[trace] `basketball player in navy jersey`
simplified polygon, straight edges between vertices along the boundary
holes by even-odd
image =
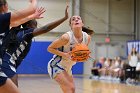
[[[28,17],[33,14],[35,12],[37,4],[37,0],[30,0],[30,4],[28,8],[21,10],[20,10],[13,12],[8,12],[8,5],[6,0],[0,0],[0,93],[20,93],[20,92],[16,86],[11,80],[10,78],[13,76],[14,76],[15,72],[15,68],[14,68],[12,63],[3,61],[2,56],[3,56],[2,53],[3,53],[1,49],[3,43],[3,39],[6,37],[9,32],[9,28],[12,27],[17,26],[29,20],[30,19],[32,18]]]
[[[23,24],[22,25],[23,28],[21,30],[20,26],[16,28],[12,28],[11,30],[15,30],[16,31],[11,31],[11,32],[7,38],[5,40],[6,43],[3,46],[3,50],[5,50],[4,54],[3,59],[4,60],[8,62],[8,61],[12,63],[17,63],[14,66],[17,68],[26,56],[28,53],[30,49],[32,41],[32,38],[39,35],[46,33],[55,28],[65,21],[66,20],[68,19],[68,6],[67,6],[65,11],[65,15],[64,17],[60,19],[45,25],[45,26],[39,28],[35,28],[37,27],[37,21],[35,20],[31,20]],[[18,79],[17,75],[16,75],[11,78],[14,83],[18,86],[18,82],[17,77]],[[10,41],[12,42],[9,42]],[[10,43],[7,43],[8,42]]]

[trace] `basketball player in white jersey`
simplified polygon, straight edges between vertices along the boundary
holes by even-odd
[[[75,87],[73,78],[72,73],[72,69],[71,71],[72,66],[76,64],[76,62],[71,60],[70,54],[69,54],[72,49],[73,48],[75,44],[79,43],[83,43],[87,45],[89,44],[91,37],[86,33],[82,31],[82,29],[83,25],[84,25],[82,20],[80,16],[72,16],[70,19],[69,24],[71,28],[71,31],[69,31],[63,34],[62,36],[51,43],[48,48],[48,51],[54,54],[53,58],[49,61],[48,66],[48,70],[50,77],[56,81],[60,86],[63,92],[64,93],[75,93]]]

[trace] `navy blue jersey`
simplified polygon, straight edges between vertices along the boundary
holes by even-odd
[[[3,40],[7,35],[9,33],[10,23],[11,13],[7,13],[3,14],[0,14],[0,85],[2,85],[6,82],[7,78],[7,77],[11,77],[16,73],[11,69],[9,69],[10,68],[10,64],[8,63],[9,64],[5,64],[5,63],[2,59],[2,48]],[[8,68],[9,70],[7,70]]]
[[[3,41],[3,40],[7,35],[9,33],[10,25],[10,21],[11,13],[8,13],[4,14],[0,14],[0,53],[2,52],[1,48]],[[2,54],[0,54],[0,55],[1,55]]]
[[[17,35],[18,42],[20,42],[19,46],[20,45],[19,47],[23,44],[25,45],[25,48],[22,52],[17,58],[16,63],[16,67],[18,67],[23,60],[27,55],[30,49],[32,41],[33,36],[32,32],[35,30],[31,28],[29,29],[24,31],[20,31]],[[18,48],[18,49],[19,49],[20,48]]]
[[[10,61],[10,63],[13,63],[13,65],[16,69],[18,65],[19,67],[19,65],[23,59],[24,59],[28,52],[29,52],[32,41],[32,37],[33,37],[32,33],[34,29],[29,29],[27,30],[22,30],[16,34],[15,42],[13,44],[13,40],[12,43],[9,44],[5,51],[6,53],[4,55],[5,60]],[[12,36],[13,35],[15,35],[15,33],[12,33],[12,34],[8,36],[8,38]],[[9,56],[9,58],[5,57],[8,56]]]

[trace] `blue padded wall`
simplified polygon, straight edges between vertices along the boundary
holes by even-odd
[[[47,65],[50,59],[52,58],[53,54],[49,53],[47,50],[48,45],[52,42],[39,42],[35,41],[37,42],[32,42],[31,50],[30,51],[22,63],[19,67],[17,71],[20,74],[48,74],[47,69]],[[83,63],[76,63],[78,64],[74,65],[72,71],[73,69],[73,74],[83,74]]]
[[[132,48],[136,48],[136,50],[140,55],[140,40],[131,40],[133,41],[128,41],[127,44],[127,54],[130,54]]]

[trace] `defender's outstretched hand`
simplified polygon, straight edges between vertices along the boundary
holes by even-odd
[[[45,8],[41,7],[39,8],[37,8],[35,13],[32,15],[34,18],[34,19],[38,19],[43,18],[43,15],[42,14],[46,11]]]
[[[67,5],[65,11],[65,17],[67,20],[69,16],[68,11],[69,5]]]

